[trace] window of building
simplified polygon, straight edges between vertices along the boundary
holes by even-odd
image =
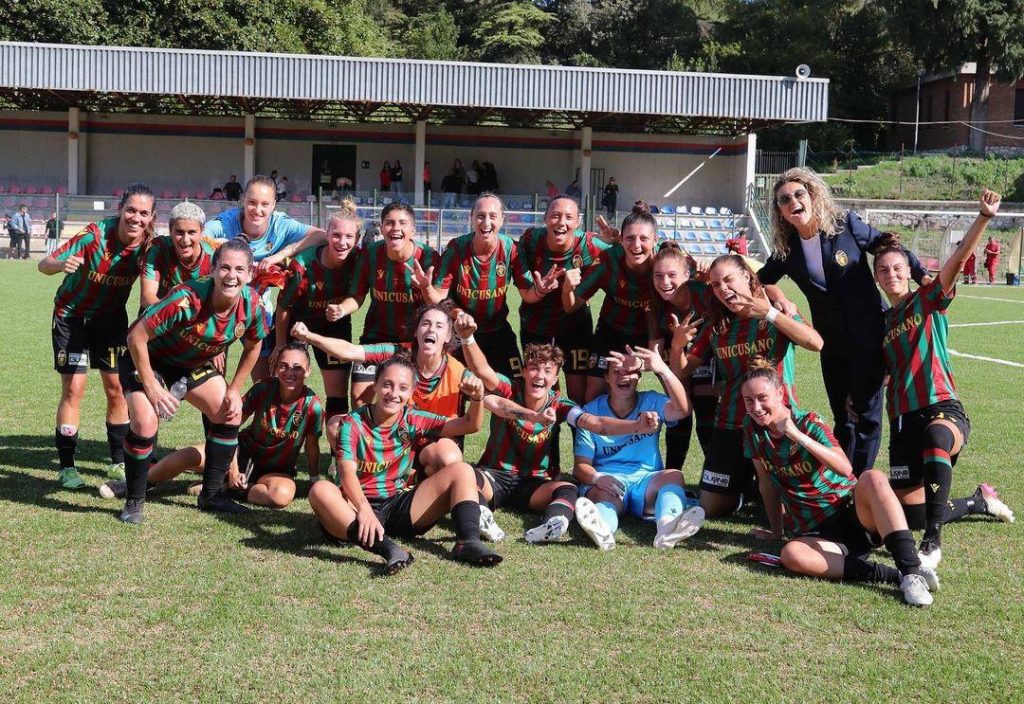
[[[1015,98],[1013,122],[1015,127],[1024,127],[1024,87],[1017,86],[1015,93]]]

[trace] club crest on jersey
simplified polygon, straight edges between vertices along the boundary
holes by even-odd
[[[572,264],[574,268],[581,268],[583,264],[583,256],[577,254],[572,257]]]
[[[299,424],[302,420],[302,411],[297,410],[292,413],[292,424]]]
[[[507,271],[505,264],[501,263],[498,263],[495,270],[497,277],[503,277],[506,275]]]
[[[759,320],[758,325],[758,329],[763,331],[767,329],[768,323],[767,318],[763,318]]]
[[[245,331],[246,327],[244,323],[240,322],[235,325],[234,331],[234,338],[241,338]]]
[[[841,267],[845,267],[849,262],[848,256],[845,251],[839,250],[835,253],[834,258],[837,264]]]
[[[400,442],[407,445],[411,440],[411,436],[407,428],[403,427],[399,427],[396,432],[396,435]]]

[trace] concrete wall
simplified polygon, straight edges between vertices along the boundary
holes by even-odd
[[[81,130],[87,162],[86,182],[80,191],[105,195],[133,180],[147,181],[158,191],[210,191],[234,173],[243,181],[243,119],[227,118],[83,113]],[[619,209],[626,208],[639,197],[654,204],[723,205],[742,211],[745,176],[746,137],[622,134],[594,132],[591,166],[615,177],[620,186]],[[572,181],[580,165],[579,132],[427,126],[425,159],[431,163],[435,190],[456,157],[467,167],[474,160],[496,164],[501,192],[513,194],[547,193],[545,183],[550,178],[561,191]],[[321,143],[356,146],[356,190],[375,189],[383,160],[401,160],[405,172],[404,191],[412,191],[416,185],[414,125],[347,125],[261,119],[256,122],[256,172],[288,176],[292,193],[309,193],[313,146]],[[61,185],[67,183],[67,113],[0,111],[0,185]],[[704,167],[668,199],[662,195],[703,162]],[[706,158],[720,146],[722,151],[708,162]]]

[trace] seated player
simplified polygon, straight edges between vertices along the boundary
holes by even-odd
[[[169,214],[168,237],[154,237],[144,254],[140,279],[140,308],[144,309],[160,300],[174,287],[184,282],[210,275],[212,267],[213,246],[202,238],[204,224],[206,218],[205,213],[196,203],[184,202],[173,207]]]
[[[601,550],[614,549],[619,515],[625,511],[634,517],[656,521],[655,548],[670,548],[697,532],[704,521],[704,510],[685,496],[682,470],[664,468],[659,446],[660,432],[629,438],[607,436],[580,429],[576,432],[574,477],[580,482],[580,496],[576,505],[577,522]],[[654,412],[669,428],[690,413],[689,400],[681,382],[671,371],[655,346],[653,350],[627,348],[630,357],[612,354],[604,374],[609,391],[583,406],[582,410],[595,416],[632,420],[645,412]],[[668,395],[652,390],[639,392],[638,388],[643,367],[650,369],[658,378]],[[633,358],[641,363],[639,368],[632,364]]]
[[[269,380],[258,382],[246,393],[243,401],[242,424],[251,417],[253,422],[239,433],[237,459],[233,458],[226,476],[226,488],[242,495],[247,502],[272,508],[283,508],[291,503],[296,493],[297,462],[300,449],[305,449],[307,467],[311,482],[319,478],[320,453],[318,443],[323,423],[323,409],[319,398],[314,391],[304,384],[310,370],[308,354],[303,344],[291,343],[278,354],[274,377]],[[180,449],[162,459],[150,468],[148,475],[148,487],[171,480],[192,468],[204,469],[205,455],[203,444]],[[124,498],[127,487],[126,482],[110,481],[100,487],[100,494],[105,498]]]
[[[409,404],[415,385],[415,367],[405,356],[397,355],[376,366],[373,402],[341,418],[336,456],[339,465],[338,484],[325,481],[315,483],[309,492],[309,502],[324,531],[332,537],[354,543],[384,558],[386,574],[394,574],[413,562],[412,554],[395,543],[391,538],[420,536],[427,532],[445,515],[452,514],[457,540],[451,555],[457,560],[480,566],[495,566],[503,559],[480,540],[480,509],[476,479],[472,467],[462,461],[448,465],[411,487],[407,483],[413,467],[416,440],[461,436],[480,424],[469,417],[482,415],[483,389],[479,379],[473,379],[469,415],[451,419],[412,408]]]
[[[125,443],[126,475],[126,504],[120,520],[130,523],[141,523],[151,455],[156,442],[159,419],[174,416],[180,399],[170,392],[167,385],[185,384],[185,399],[211,420],[205,448],[204,486],[197,503],[202,510],[238,513],[249,510],[223,495],[224,477],[236,447],[242,412],[241,386],[258,359],[260,342],[267,333],[265,312],[255,290],[248,285],[253,273],[252,254],[246,242],[238,238],[225,243],[214,253],[212,277],[190,281],[175,288],[134,323],[128,334],[129,353],[121,367],[121,383],[126,393],[131,424]],[[211,362],[233,342],[241,339],[244,349],[230,384]]]
[[[782,548],[781,563],[785,569],[806,576],[899,585],[907,605],[928,606],[934,601],[930,592],[938,589],[939,581],[934,570],[922,566],[901,506],[883,473],[869,469],[856,479],[851,464],[827,424],[813,412],[792,411],[787,404],[785,387],[773,364],[758,357],[751,361],[742,386],[742,398],[747,415],[743,423],[743,453],[754,462],[770,530],[755,529],[756,537],[781,541],[787,532],[794,537]],[[894,559],[896,568],[866,560],[866,555],[883,543]]]
[[[416,385],[411,399],[412,407],[449,418],[459,417],[466,404],[466,398],[460,388],[463,381],[472,374],[450,353],[452,338],[452,321],[450,315],[450,303],[423,305],[417,312],[412,325],[413,342],[409,343],[381,343],[355,346],[346,340],[326,337],[312,333],[301,322],[292,327],[292,337],[313,345],[335,359],[366,365],[376,365],[401,352],[410,351],[416,371]],[[446,437],[425,445],[417,446],[417,462],[429,474],[444,466],[464,460],[458,443]],[[333,447],[336,437],[337,422],[329,423],[328,436]],[[481,428],[477,426],[469,432],[476,432]]]
[[[456,329],[461,338],[468,366],[481,380],[488,391],[500,397],[487,406],[492,413],[488,442],[477,466],[482,498],[493,509],[505,506],[544,515],[543,523],[525,532],[524,539],[531,544],[557,540],[565,533],[574,515],[577,489],[571,482],[556,480],[556,473],[548,470],[554,440],[552,424],[563,422],[604,435],[640,435],[655,432],[659,425],[657,413],[641,412],[636,419],[603,418],[582,411],[574,402],[554,390],[563,361],[561,349],[551,344],[529,344],[524,350],[523,376],[514,381],[494,371],[476,344],[473,336],[476,326],[472,315],[461,313],[456,322]]]

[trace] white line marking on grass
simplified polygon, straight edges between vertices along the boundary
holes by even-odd
[[[968,295],[961,295],[960,297],[964,298],[980,300],[997,301],[1015,303],[1020,304],[1024,304],[1024,300],[1009,299],[1003,298],[991,297]]]
[[[1010,320],[1006,321],[996,321],[972,323],[964,323],[950,324],[951,329],[952,328],[973,327],[1018,324],[1024,324],[1024,320]]]
[[[983,356],[978,356],[959,352],[952,349],[947,349],[948,353],[953,356],[962,357],[977,360],[990,362],[1018,368],[1024,368],[1024,364],[1000,359]]]

